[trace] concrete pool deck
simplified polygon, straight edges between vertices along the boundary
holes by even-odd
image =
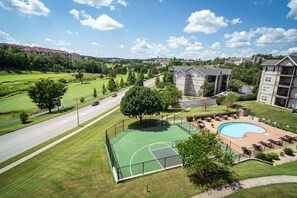
[[[216,121],[213,118],[211,122],[203,121],[205,123],[205,127],[210,130],[210,131],[215,133],[217,132],[220,125],[225,123],[232,122],[244,122],[256,125],[263,127],[266,131],[265,133],[256,133],[250,132],[246,133],[243,137],[237,138],[232,137],[224,135],[220,133],[219,136],[225,144],[231,144],[231,148],[235,151],[239,153],[243,153],[241,147],[245,147],[249,149],[254,152],[254,150],[252,146],[252,144],[257,144],[262,146],[262,149],[266,151],[276,150],[280,148],[284,147],[287,145],[293,145],[297,143],[295,142],[291,143],[283,142],[283,146],[281,147],[276,145],[275,144],[273,149],[269,149],[265,147],[260,144],[259,143],[259,141],[267,142],[268,143],[267,139],[280,140],[279,138],[285,136],[283,135],[288,135],[293,137],[297,137],[297,134],[273,127],[264,123],[253,120],[247,117],[241,116],[239,117],[241,118],[235,119],[230,117],[229,116],[227,120]],[[213,123],[214,127],[211,127]]]

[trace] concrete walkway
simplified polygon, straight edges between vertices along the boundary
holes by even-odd
[[[251,179],[243,180],[238,183],[235,183],[232,185],[224,187],[221,189],[207,191],[207,192],[199,194],[193,197],[194,198],[219,198],[224,197],[238,191],[245,189],[273,184],[288,183],[297,183],[297,176],[292,176],[283,175],[279,176],[275,176],[261,177]]]

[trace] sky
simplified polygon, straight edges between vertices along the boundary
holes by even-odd
[[[0,42],[43,47],[62,50],[97,57],[142,58],[154,58],[158,57],[169,58],[175,57],[189,59],[200,59],[205,60],[217,57],[248,57],[258,53],[278,55],[286,55],[297,52],[297,0],[0,0]]]

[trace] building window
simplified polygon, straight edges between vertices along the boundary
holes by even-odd
[[[267,101],[267,96],[261,96],[261,100],[263,101]]]
[[[275,67],[267,66],[265,69],[266,72],[275,72]]]
[[[265,92],[269,90],[269,87],[265,86],[264,85],[262,90]]]
[[[271,82],[271,77],[265,77],[265,82]]]

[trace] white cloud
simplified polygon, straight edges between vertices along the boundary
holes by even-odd
[[[126,1],[124,0],[118,0],[118,3],[122,5],[123,6],[127,6],[128,5]]]
[[[133,53],[144,54],[150,56],[156,56],[167,55],[169,51],[164,45],[160,44],[150,44],[146,42],[146,39],[143,39],[137,38],[135,42],[134,40],[134,45],[131,49],[132,54]]]
[[[229,39],[226,42],[226,46],[230,48],[243,47],[251,46],[251,42],[250,41],[254,34],[247,32],[244,31],[240,32],[235,32],[231,34],[226,34],[225,33],[224,38]]]
[[[297,19],[297,0],[291,0],[288,4],[287,6],[290,8],[290,11],[287,16],[288,18],[291,17],[295,19],[296,21]]]
[[[110,8],[110,11],[114,11],[115,10],[115,6],[112,5],[108,8]]]
[[[120,23],[108,16],[109,15],[103,14],[101,15],[95,19],[90,16],[86,11],[82,10],[80,12],[74,9],[70,11],[70,15],[71,13],[73,15],[75,19],[79,20],[82,25],[92,27],[90,28],[99,30],[103,31],[106,31],[121,28],[125,27]]]
[[[65,51],[71,53],[79,53],[82,51],[75,49],[69,49],[65,47],[61,47],[60,50]]]
[[[121,44],[117,46],[114,47],[120,49],[121,49],[125,48],[123,44]]]
[[[250,57],[254,55],[255,54],[256,54],[252,48],[244,48],[246,49],[242,49],[238,50],[238,52],[233,54],[233,57]]]
[[[162,1],[164,0],[159,0],[160,3],[164,2]]]
[[[273,49],[269,54],[276,55],[279,53],[279,50],[277,50]]]
[[[56,40],[49,38],[47,38],[44,40],[54,45],[61,46],[66,46],[70,45],[70,43],[63,40]]]
[[[75,3],[83,4],[98,8],[103,7],[107,7],[114,1],[112,0],[74,0]]]
[[[243,22],[239,19],[241,18],[235,18],[231,20],[231,24],[233,24],[233,25],[242,23]]]
[[[25,46],[36,47],[41,47],[39,45],[35,43],[29,44],[26,43]]]
[[[260,5],[269,4],[273,1],[271,0],[258,0],[254,1],[255,6],[256,5]]]
[[[69,30],[66,32],[71,35],[78,35],[78,32],[73,32]]]
[[[221,46],[219,42],[216,42],[212,44],[210,48],[213,49],[219,49]]]
[[[1,0],[0,2],[0,6],[7,10],[14,11],[21,14],[30,15],[44,16],[48,16],[50,12],[50,9],[46,7],[44,3],[42,1],[38,0]]]
[[[257,46],[262,46],[260,47],[269,46],[278,46],[292,44],[296,44],[297,42],[297,29],[290,29],[286,30],[282,28],[270,28],[262,27],[260,28],[255,29],[257,30],[250,31],[254,34],[260,34],[260,36],[255,42]]]
[[[219,57],[221,58],[226,57],[228,56],[224,53],[219,51],[211,50],[207,50],[203,51],[200,55],[199,53],[198,59],[199,58],[203,60],[213,60],[215,58]]]
[[[216,32],[220,29],[228,26],[227,22],[224,17],[220,16],[221,17],[217,17],[214,13],[209,10],[200,10],[202,11],[197,11],[193,13],[191,13],[191,15],[187,20],[189,23],[184,29],[185,32],[190,33],[197,32],[201,32],[207,34],[211,34]]]
[[[292,47],[294,48],[290,48],[286,50],[279,52],[279,54],[284,55],[289,55],[293,53],[297,53],[297,47]]]
[[[194,42],[194,44],[190,44],[187,48],[186,46],[185,52],[188,53],[192,54],[196,54],[202,50],[203,48],[202,44],[199,42]]]
[[[0,42],[5,43],[19,44],[19,42],[14,38],[10,36],[11,35],[7,33],[0,30]]]
[[[106,47],[106,45],[97,43],[98,42],[92,42],[91,45],[99,47]]]
[[[178,37],[171,36],[167,41],[169,47],[172,48],[185,47],[189,45],[189,43],[188,38],[187,40],[184,36]]]

